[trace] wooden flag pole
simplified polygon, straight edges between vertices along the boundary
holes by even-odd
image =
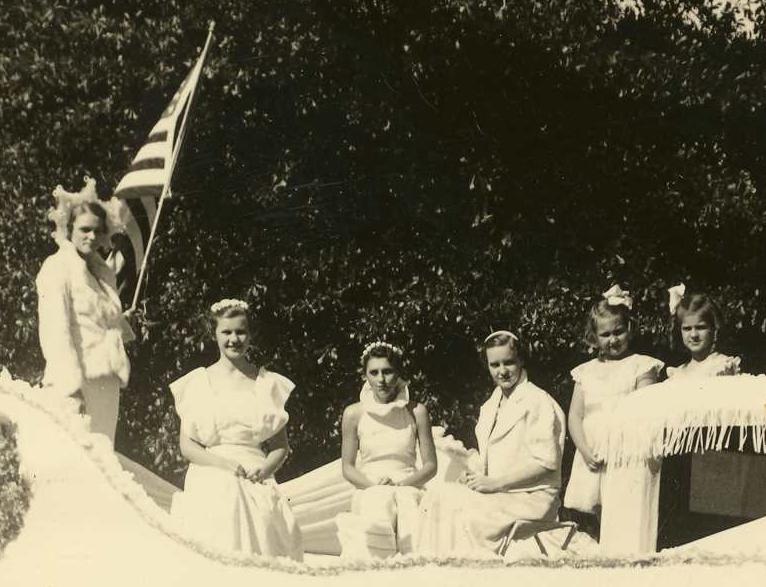
[[[190,91],[189,99],[184,112],[176,143],[173,150],[167,181],[163,187],[151,228],[150,233],[142,261],[130,309],[131,313],[136,309],[141,288],[145,275],[150,251],[153,243],[164,202],[170,192],[170,184],[183,140],[185,135],[187,118],[191,109],[196,90],[197,84],[202,73],[206,56],[212,39],[215,24],[213,20],[209,24],[207,39],[198,62],[199,66],[199,72]]]

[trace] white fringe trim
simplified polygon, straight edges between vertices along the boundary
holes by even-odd
[[[728,377],[688,378],[671,380],[643,388],[626,397],[615,410],[609,420],[609,427],[596,451],[606,456],[608,464],[617,466],[628,465],[672,455],[696,452],[719,451],[730,448],[733,430],[739,429],[739,441],[736,448],[742,452],[749,437],[756,452],[766,454],[766,376],[737,375]]]

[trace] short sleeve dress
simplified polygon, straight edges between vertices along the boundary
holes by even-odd
[[[650,374],[656,377],[664,365],[661,361],[645,355],[633,354],[618,360],[605,361],[597,358],[580,365],[571,371],[574,382],[581,386],[584,405],[583,429],[587,441],[597,457],[604,452],[605,434],[609,415],[621,399],[636,390],[639,380]],[[564,500],[565,507],[585,512],[594,512],[602,502],[604,470],[594,472],[589,470],[579,450],[575,453],[570,477]]]
[[[174,496],[171,513],[182,531],[191,537],[225,552],[240,552],[273,556],[283,556],[302,561],[303,553],[301,534],[287,501],[280,493],[273,477],[260,484],[236,477],[232,473],[216,467],[192,464],[187,471],[184,490]],[[284,406],[294,386],[291,381],[280,375],[261,368],[248,390],[219,389],[206,368],[198,368],[171,384],[183,432],[211,452],[237,462],[248,470],[260,465],[265,459],[264,444],[284,427],[289,419]]]

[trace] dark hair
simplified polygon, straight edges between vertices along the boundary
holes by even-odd
[[[596,320],[602,318],[621,317],[629,331],[632,334],[634,330],[633,317],[630,309],[623,304],[610,304],[605,299],[593,304],[586,319],[583,339],[586,345],[591,348],[598,349],[598,339],[596,331]]]
[[[83,214],[90,213],[97,217],[101,223],[102,229],[105,233],[107,229],[107,214],[105,209],[98,202],[83,202],[72,207],[69,212],[69,217],[67,223],[67,238],[71,240],[73,226],[76,218]]]
[[[509,346],[511,350],[515,352],[522,364],[526,364],[526,352],[518,337],[509,335],[508,333],[503,332],[499,332],[492,335],[483,341],[480,347],[480,351],[486,361],[486,353],[489,348]]]
[[[684,295],[678,305],[672,320],[672,325],[670,342],[672,350],[677,350],[683,348],[681,332],[681,325],[685,316],[689,314],[699,314],[701,318],[708,322],[716,334],[723,328],[724,324],[719,308],[713,299],[706,294],[702,293],[693,293],[688,295]]]
[[[380,344],[374,346],[362,355],[361,362],[363,373],[366,372],[368,362],[372,358],[386,358],[395,370],[400,374],[402,370],[402,356],[389,346]]]

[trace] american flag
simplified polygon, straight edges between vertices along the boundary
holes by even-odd
[[[113,236],[113,248],[107,261],[117,273],[117,283],[123,303],[135,307],[138,291],[143,273],[142,267],[153,237],[162,201],[169,193],[170,182],[184,133],[186,120],[196,85],[200,76],[211,36],[212,29],[203,52],[152,129],[147,139],[134,158],[130,167],[115,189],[114,196],[124,203],[126,222],[125,232]]]

